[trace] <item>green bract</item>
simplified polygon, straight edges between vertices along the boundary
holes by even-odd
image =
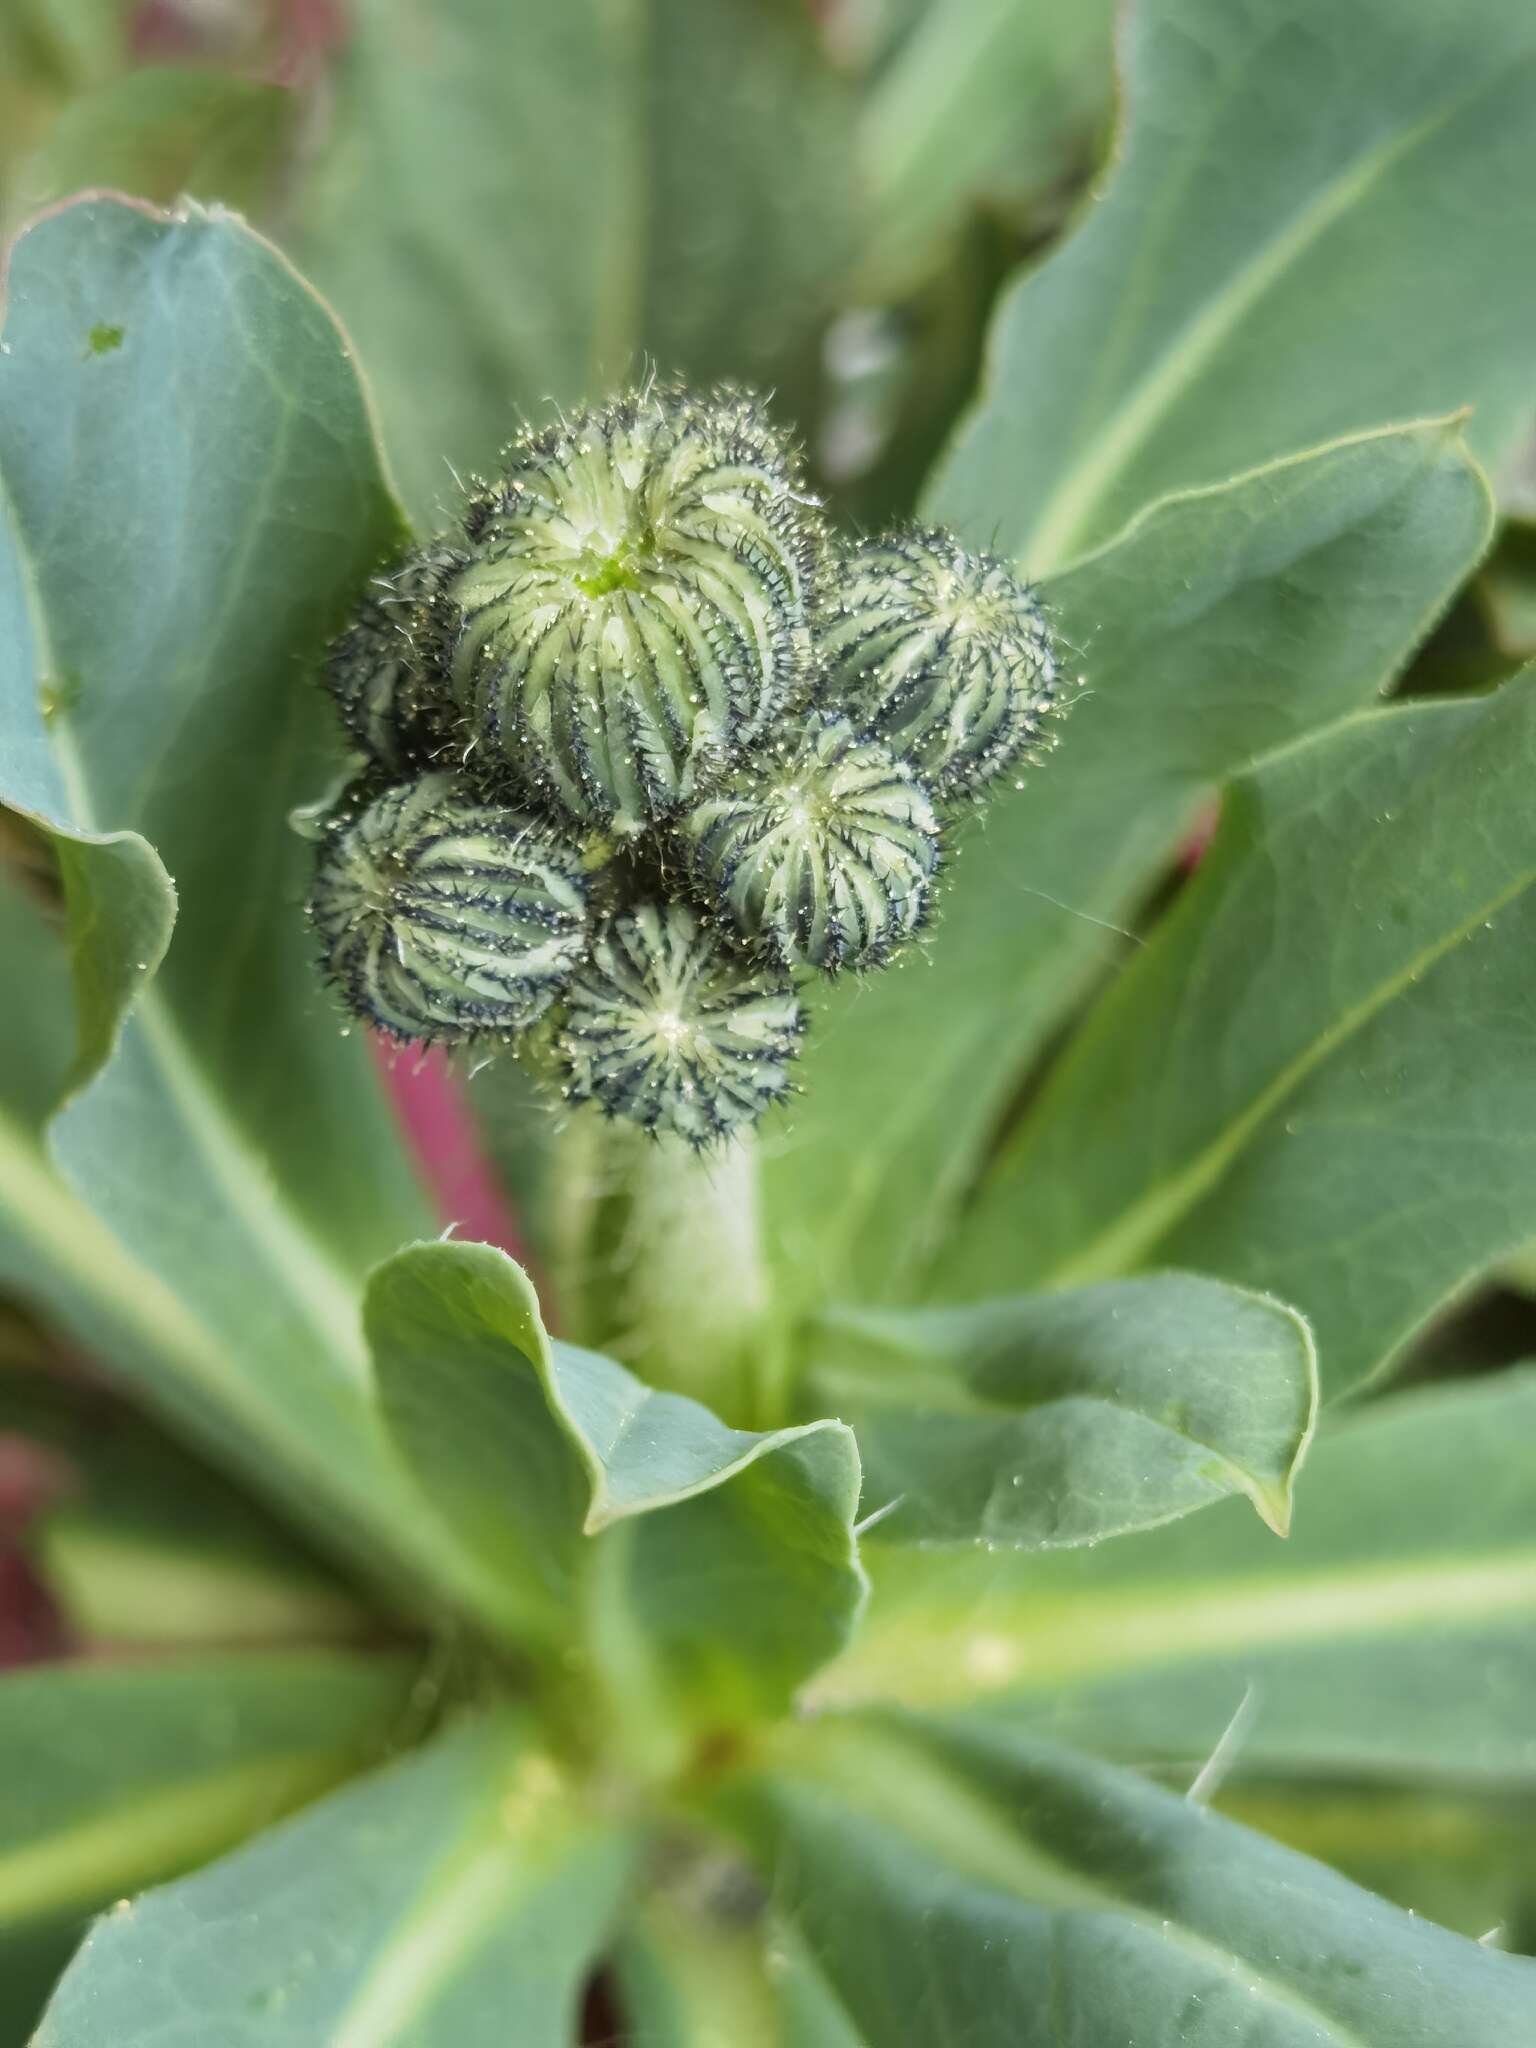
[[[332,824],[321,849],[309,908],[328,975],[353,1009],[396,1039],[455,1042],[478,1037],[503,1037],[541,1017],[587,947],[585,885],[578,855],[528,815],[477,800],[445,773],[388,790]]]
[[[557,1037],[568,1093],[651,1131],[676,1135],[699,1147],[750,1125],[784,1096],[804,1019],[789,982],[746,961],[690,907],[645,905],[614,920],[595,940],[591,962],[570,983]]]
[[[1016,764],[1039,740],[1054,704],[1056,669],[1049,632],[1035,594],[995,557],[967,553],[949,533],[914,529],[848,552],[833,574],[818,638],[830,667],[830,698],[912,761],[937,791],[948,796],[978,790]]]
[[[908,766],[880,742],[860,738],[843,718],[815,717],[797,744],[755,766],[744,767],[688,814],[684,827],[699,878],[753,946],[785,966],[823,969],[879,965],[917,929],[926,911],[939,850],[939,824],[926,791]]]
[[[528,798],[584,821],[632,834],[670,815],[762,737],[804,693],[810,674],[808,611],[821,537],[790,447],[753,400],[728,393],[700,401],[677,392],[647,390],[520,441],[507,454],[505,475],[465,517],[472,558],[448,587],[447,603],[461,622],[453,659],[454,686],[486,773],[503,773]]]

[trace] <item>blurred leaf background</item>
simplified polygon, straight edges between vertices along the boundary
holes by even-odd
[[[818,474],[862,520],[906,508],[973,380],[989,303],[1014,261],[1057,231],[1108,144],[1112,103],[1111,0],[613,0],[563,0],[558,8],[484,0],[372,0],[347,11],[335,0],[248,4],[19,0],[0,27],[0,216],[11,230],[37,208],[87,186],[113,187],[165,204],[185,194],[235,207],[276,238],[335,304],[368,368],[396,477],[413,518],[429,524],[455,470],[486,466],[523,417],[593,396],[653,368],[701,382],[727,375],[770,388],[807,437]]]

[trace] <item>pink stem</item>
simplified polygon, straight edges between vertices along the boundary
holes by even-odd
[[[493,1244],[519,1258],[523,1256],[516,1222],[498,1184],[465,1101],[463,1089],[441,1050],[398,1049],[376,1041],[375,1049],[388,1092],[408,1146],[431,1193],[439,1218],[463,1239]]]

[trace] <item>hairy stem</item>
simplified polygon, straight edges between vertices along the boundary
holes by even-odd
[[[627,1125],[577,1116],[561,1141],[557,1163],[553,1253],[563,1326],[575,1340],[610,1353],[654,1385],[690,1395],[738,1425],[770,1426],[782,1418],[782,1392],[769,1282],[761,1245],[755,1140],[748,1137],[702,1155],[678,1139],[654,1139]]]

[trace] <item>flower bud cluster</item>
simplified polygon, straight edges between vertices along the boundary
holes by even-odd
[[[327,683],[364,764],[324,826],[310,911],[327,974],[353,1012],[400,1041],[510,1043],[556,1071],[565,1096],[701,1147],[749,1126],[785,1095],[804,1020],[798,990],[805,976],[885,966],[929,917],[947,807],[970,799],[1042,747],[1056,692],[1052,644],[1036,599],[1001,562],[965,552],[949,534],[914,529],[862,545],[834,541],[806,489],[796,452],[750,395],[649,387],[518,441],[496,482],[468,492],[459,523],[379,576],[327,658]]]

